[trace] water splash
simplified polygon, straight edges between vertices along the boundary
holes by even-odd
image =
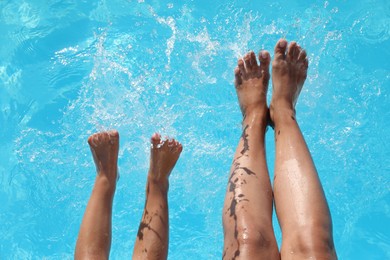
[[[169,71],[170,70],[171,56],[172,51],[173,51],[176,40],[177,30],[176,23],[173,17],[169,16],[165,18],[163,17],[158,16],[152,7],[150,7],[150,11],[152,15],[157,21],[158,23],[166,25],[171,29],[172,33],[171,37],[167,39],[167,43],[166,41],[167,46],[165,51],[168,61],[166,65],[166,69]]]

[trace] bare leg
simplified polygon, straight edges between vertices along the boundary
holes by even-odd
[[[150,167],[148,175],[146,190],[146,199],[144,211],[138,232],[134,250],[133,259],[166,259],[168,252],[169,227],[168,220],[168,203],[167,196],[169,185],[168,178],[178,159],[182,150],[181,144],[174,140],[169,140],[162,142],[160,135],[154,134],[151,139],[152,146],[151,151]]]
[[[270,57],[268,52],[264,51],[259,54],[260,67],[257,63],[255,54],[251,52],[244,57],[245,63],[241,60],[238,61],[238,66],[235,70],[235,84],[240,106],[244,118],[242,123],[243,131],[234,158],[228,183],[223,212],[224,240],[224,248],[223,259],[279,259],[279,254],[272,226],[272,218],[273,196],[265,156],[265,147],[264,143],[268,111],[266,101],[266,96],[269,78],[269,69]]]
[[[336,255],[333,242],[331,217],[321,184],[310,153],[300,130],[295,115],[295,106],[297,99],[307,75],[308,62],[305,51],[294,42],[290,43],[287,51],[287,42],[282,39],[277,44],[275,48],[275,55],[272,67],[273,95],[270,110],[271,119],[274,124],[276,148],[274,191],[276,211],[282,231],[281,259],[336,259]]]
[[[111,228],[112,204],[116,186],[117,174],[117,164],[119,144],[119,135],[117,131],[110,131],[95,134],[90,136],[88,140],[97,170],[97,174],[93,190],[84,215],[80,229],[75,251],[75,259],[108,259],[110,250],[111,240]]]

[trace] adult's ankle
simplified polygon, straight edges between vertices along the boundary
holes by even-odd
[[[275,127],[276,126],[283,124],[296,123],[296,113],[294,108],[292,107],[286,106],[272,107],[272,104],[270,108],[270,113],[271,119]]]

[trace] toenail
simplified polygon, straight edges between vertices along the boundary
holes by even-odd
[[[280,47],[285,47],[287,43],[285,42],[287,41],[280,41],[279,44]]]
[[[266,59],[268,56],[266,52],[262,52],[261,54],[262,58]]]

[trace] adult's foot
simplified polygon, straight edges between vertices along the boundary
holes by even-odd
[[[260,65],[258,65],[255,54],[251,51],[245,55],[243,59],[238,60],[238,65],[235,69],[235,86],[241,110],[245,120],[246,118],[254,116],[260,118],[262,122],[266,122],[268,108],[267,107],[266,98],[269,80],[270,76],[269,72],[270,56],[267,51],[260,51],[259,57]],[[253,121],[253,118],[249,119]]]
[[[161,136],[156,132],[151,138],[151,148],[150,167],[148,175],[148,181],[158,185],[163,191],[168,191],[168,180],[169,176],[177,161],[182,151],[182,145],[174,139],[161,140]]]
[[[308,63],[306,52],[295,42],[291,42],[287,49],[287,42],[285,39],[281,39],[276,43],[274,58],[272,65],[272,81],[273,87],[272,100],[270,106],[270,115],[273,123],[278,120],[279,116],[289,115],[290,119],[295,120],[295,105],[302,88],[307,75]]]
[[[98,174],[97,178],[103,178],[108,181],[111,185],[115,186],[117,178],[117,165],[119,146],[119,134],[115,129],[110,131],[96,133],[90,136],[88,140]]]

